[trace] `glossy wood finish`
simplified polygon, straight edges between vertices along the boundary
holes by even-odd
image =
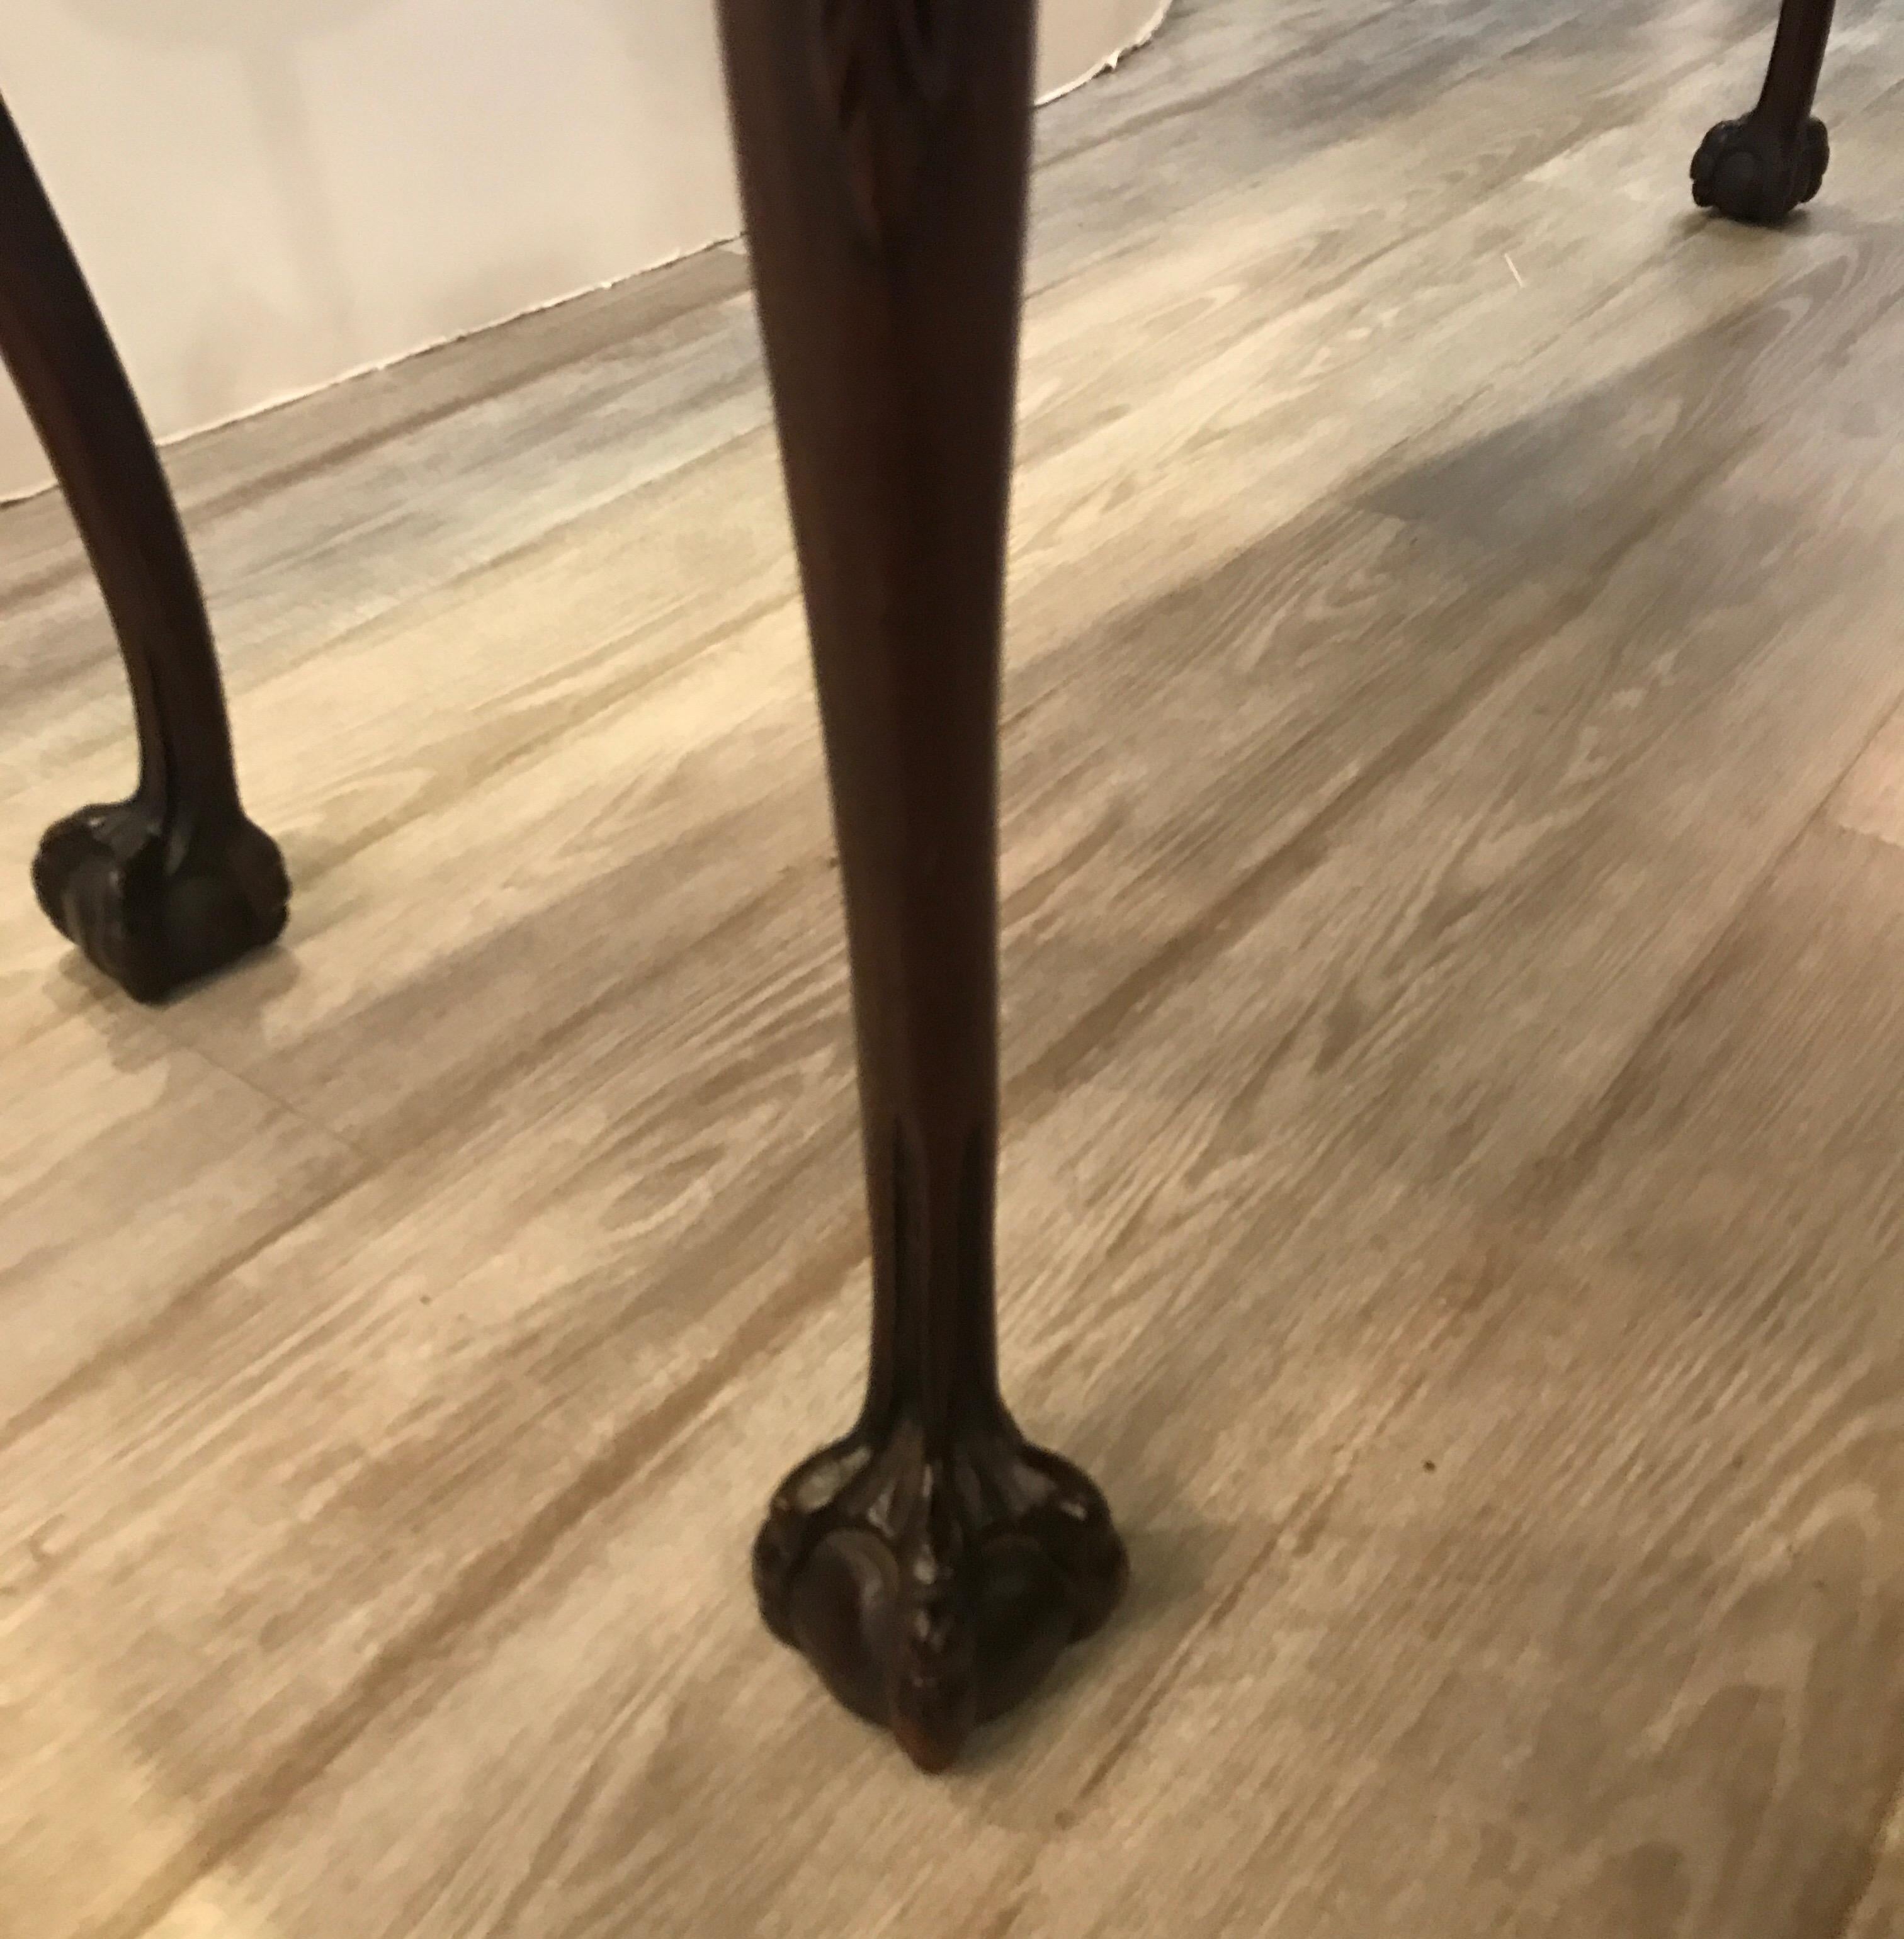
[[[1799,242],[1686,221],[1661,138],[1761,77],[1763,21],[1678,0],[1187,0],[1147,56],[1039,120],[1001,743],[1001,1352],[1025,1426],[1106,1484],[1135,1563],[1124,1613],[932,1784],[767,1642],[741,1581],[763,1490],[864,1375],[869,1266],[835,857],[803,616],[743,256],[701,258],[167,452],[226,645],[256,805],[297,865],[300,937],[176,1005],[139,1012],[78,976],[24,896],[0,905],[0,1906],[33,1939],[1895,1939],[1904,1684],[1899,1230],[1904,1199],[1904,111],[1888,8],[1848,0],[1832,77],[1844,203]],[[41,502],[0,511],[0,848],[17,847],[118,755],[123,704],[64,513]]]
[[[1025,1441],[999,1390],[994,1280],[994,1204],[998,1139],[998,733],[1001,632],[1032,96],[1033,9],[940,0],[726,0],[721,18],[748,222],[824,725],[850,944],[874,1285],[870,1390],[853,1433],[801,1466],[778,1493],[754,1551],[754,1582],[769,1626],[809,1655],[841,1700],[890,1727],[922,1767],[949,1765],[977,1722],[1001,1715],[1043,1679],[1062,1648],[1098,1628],[1123,1592],[1126,1557],[1101,1495],[1076,1468]]]
[[[1779,224],[1818,194],[1829,164],[1829,144],[1826,124],[1812,116],[1835,8],[1835,0],[1784,0],[1772,52],[1760,100],[1747,117],[1720,123],[1709,133],[1695,158],[1692,170],[1695,202],[1738,221],[1758,224]]]
[[[130,799],[64,817],[46,834],[34,867],[35,890],[47,916],[96,965],[139,1001],[149,1003],[277,939],[285,923],[289,887],[276,845],[245,817],[240,802],[221,676],[203,597],[161,463],[106,327],[8,111],[0,101],[0,351],[43,442],[87,547],[117,637],[133,700],[140,756],[138,785]]]

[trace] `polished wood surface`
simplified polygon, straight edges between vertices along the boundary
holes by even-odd
[[[1674,157],[1762,71],[1765,23],[1730,6],[1186,3],[1150,53],[1040,121],[1002,718],[1001,1350],[1026,1429],[1105,1484],[1133,1552],[1127,1611],[934,1785],[764,1642],[744,1581],[763,1488],[864,1377],[869,1276],[836,871],[797,576],[743,262],[721,253],[167,454],[222,638],[254,812],[282,837],[301,887],[294,942],[156,1014],[116,1002],[20,896],[0,899],[0,1904],[48,1939],[881,1933],[1875,1939],[1894,1923],[1904,1551],[1896,1519],[1904,746],[1898,726],[1904,116],[1894,8],[1848,0],[1832,62],[1835,194],[1775,235],[1689,218]],[[1,850],[117,772],[127,709],[71,528],[41,501],[0,516]]]
[[[40,435],[85,543],[117,637],[133,697],[139,750],[138,784],[131,797],[65,816],[44,836],[33,870],[35,891],[48,918],[133,997],[150,1003],[278,939],[285,925],[288,887],[277,848],[242,812],[221,677],[203,598],[163,468],[109,334],[5,104],[0,101],[0,352]]]
[[[1720,123],[1711,132],[1695,155],[1692,170],[1695,202],[1737,220],[1768,225],[1781,223],[1818,194],[1829,163],[1829,144],[1826,124],[1812,116],[1835,8],[1835,0],[1784,0],[1765,80],[1756,106],[1744,118]]]
[[[1099,1629],[1123,1593],[1128,1559],[1101,1492],[1074,1466],[1026,1441],[1004,1403],[997,1347],[994,1216],[998,1131],[998,749],[1001,652],[1033,96],[1034,15],[1028,7],[973,8],[964,0],[725,0],[721,17],[751,254],[800,556],[837,829],[851,969],[873,1284],[869,1386],[858,1425],[787,1477],[754,1546],[754,1579],[768,1627],[805,1652],[848,1707],[889,1727],[922,1769],[948,1767],[973,1731],[1031,1694],[1065,1647]]]

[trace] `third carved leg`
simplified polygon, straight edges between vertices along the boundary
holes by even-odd
[[[87,808],[49,830],[33,869],[36,893],[49,918],[102,970],[139,1001],[151,1003],[277,939],[285,924],[289,888],[277,848],[242,812],[218,662],[196,574],[160,460],[110,336],[10,115],[0,103],[0,349],[53,465],[90,557],[118,638],[133,693],[141,755],[139,787],[127,801]]]
[[[847,903],[873,1259],[874,1308],[869,1393],[856,1431],[796,1471],[777,1496],[754,1555],[756,1587],[769,1626],[809,1657],[842,1702],[889,1728],[922,1767],[946,1766],[974,1726],[1025,1695],[1064,1648],[1103,1622],[1123,1587],[1126,1557],[1101,1495],[1077,1468],[1027,1443],[998,1387],[993,1284],[993,1186],[997,1139],[997,741],[1002,597],[1029,143],[1033,8],[1016,0],[722,0],[723,28],[756,279],[807,602]]]
[[[1834,0],[1784,0],[1764,90],[1756,106],[1746,118],[1720,123],[1709,133],[1695,158],[1692,172],[1695,202],[1739,221],[1768,225],[1781,222],[1818,194],[1830,159],[1826,126],[1812,115],[1834,11]]]

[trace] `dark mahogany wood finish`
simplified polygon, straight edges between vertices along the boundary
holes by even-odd
[[[1003,594],[1030,137],[1034,9],[1008,0],[721,0],[726,59],[757,289],[803,575],[842,868],[854,993],[874,1284],[870,1387],[858,1426],[794,1472],[776,1496],[754,1553],[755,1584],[768,1625],[808,1656],[841,1701],[888,1727],[921,1767],[949,1764],[973,1727],[1027,1694],[1066,1645],[1099,1627],[1124,1587],[1126,1554],[1098,1489],[1074,1466],[1025,1441],[998,1386],[994,1303],[993,1195],[997,1135],[997,741]]]
[[[279,936],[286,920],[289,887],[277,848],[242,812],[218,665],[199,583],[160,459],[110,336],[10,114],[0,102],[0,349],[53,464],[86,546],[117,635],[133,697],[141,760],[137,789],[126,802],[87,808],[48,831],[34,867],[35,889],[49,918],[102,971],[141,1002],[152,1003]]]
[[[1762,224],[1780,224],[1820,192],[1829,162],[1829,139],[1824,123],[1812,116],[1834,12],[1835,0],[1784,0],[1767,77],[1759,102],[1745,118],[1720,123],[1709,133],[1695,157],[1692,172],[1695,202],[1738,221]]]

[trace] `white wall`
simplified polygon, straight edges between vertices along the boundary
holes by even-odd
[[[1150,38],[1168,14],[1174,0],[1040,0],[1040,98],[1047,100],[1096,75],[1126,51]]]
[[[216,422],[732,236],[738,225],[710,0],[3,0],[0,82],[120,342],[149,417],[162,439]],[[1079,81],[1150,28],[1166,0],[1042,0],[1042,85],[1051,93]],[[17,401],[0,383],[0,495],[40,485],[47,472]]]

